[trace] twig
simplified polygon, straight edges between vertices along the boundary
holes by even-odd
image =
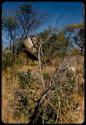
[[[57,110],[53,105],[50,101],[49,103],[49,100],[44,99],[45,101],[46,102],[52,107],[55,112],[57,112]]]
[[[17,90],[21,92],[23,92],[21,91],[28,92],[30,91],[38,95],[41,95],[37,93],[39,92],[35,92],[37,91],[30,89],[31,90],[26,90],[22,89],[24,90]]]
[[[49,40],[54,29],[56,24],[57,18],[58,17],[62,15],[59,14],[57,17],[57,13],[56,16],[56,17],[54,21],[53,27],[48,37],[45,41],[42,42],[42,44],[44,44]],[[64,11],[63,10],[63,12],[64,12]]]

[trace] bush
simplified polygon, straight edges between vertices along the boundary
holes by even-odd
[[[37,62],[33,61],[30,63],[30,66],[37,66]]]
[[[9,51],[9,53],[2,54],[2,68],[3,70],[7,68],[7,67],[11,67],[12,65],[12,55]]]
[[[46,79],[50,79],[50,74],[48,72],[44,72],[46,73],[43,73],[43,78]]]
[[[80,54],[80,50],[76,48],[75,48],[70,51],[70,55],[76,55]]]
[[[22,60],[17,59],[16,62],[17,66],[18,65],[22,64]]]
[[[15,96],[15,100],[16,98],[15,102],[16,100],[15,105],[14,117],[19,117],[20,115],[20,118],[23,113],[24,116],[28,116],[28,109],[27,111],[28,107],[28,102],[27,95],[24,93],[16,93]]]
[[[63,58],[67,56],[67,51],[66,50],[59,50],[58,53],[56,55],[58,55],[59,58]],[[54,55],[55,55],[55,54]]]
[[[31,81],[32,81],[31,74],[30,70],[29,70],[26,72],[23,71],[16,74],[18,75],[21,86],[23,89],[26,85],[30,85]]]
[[[23,95],[25,96],[22,95],[20,101],[23,107],[26,107],[27,105],[27,96]]]

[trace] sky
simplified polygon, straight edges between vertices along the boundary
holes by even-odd
[[[53,27],[55,25],[60,28],[60,27],[62,28],[67,25],[72,24],[78,24],[82,22],[83,21],[82,8],[82,4],[84,3],[78,2],[29,2],[32,3],[34,9],[35,8],[36,8],[40,14],[44,14],[43,13],[47,15],[48,13],[50,17],[48,18],[51,18],[47,21],[46,22],[46,23],[39,28],[38,27],[37,32],[43,31],[42,30],[47,28],[48,25],[52,25]],[[12,12],[12,10],[16,10],[20,5],[25,3],[27,2],[4,2],[2,5],[2,16],[5,11],[7,12],[9,12],[7,11]],[[4,39],[6,42],[5,36]]]

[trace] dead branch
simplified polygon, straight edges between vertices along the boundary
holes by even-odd
[[[41,42],[40,40],[40,45],[38,51],[38,62],[39,66],[38,64],[39,68],[39,69],[41,80],[44,90],[45,90],[45,82],[43,78],[42,68],[41,63],[41,49],[42,47]]]

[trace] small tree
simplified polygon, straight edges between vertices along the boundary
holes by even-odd
[[[12,50],[12,41],[13,43],[13,53],[14,51],[14,41],[16,33],[16,31],[18,27],[17,22],[15,18],[16,17],[10,16],[6,16],[4,17],[3,18],[2,27],[3,29],[2,30],[6,31],[10,39],[10,50]]]

